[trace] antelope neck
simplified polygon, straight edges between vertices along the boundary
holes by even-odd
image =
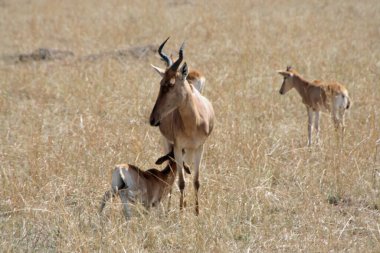
[[[181,119],[184,125],[185,126],[182,127],[187,128],[190,126],[196,126],[198,121],[199,115],[199,113],[195,105],[195,99],[190,87],[188,87],[186,98],[183,103],[178,109]]]
[[[310,83],[298,76],[294,76],[294,86],[295,88],[302,98],[305,98],[307,95],[307,89]]]

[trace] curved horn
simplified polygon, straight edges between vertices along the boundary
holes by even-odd
[[[174,62],[172,66],[169,68],[172,69],[173,71],[177,71],[177,70],[183,59],[183,51],[184,45],[185,43],[183,42],[179,50],[179,57],[176,62]]]
[[[172,65],[172,60],[167,55],[162,52],[162,50],[164,46],[170,37],[168,37],[160,46],[158,50],[159,55],[161,56],[162,60],[166,62],[168,68],[169,67]]]

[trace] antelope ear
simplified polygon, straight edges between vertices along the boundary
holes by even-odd
[[[157,159],[158,160],[154,163],[157,165],[161,165],[161,164],[169,159],[169,157],[170,156],[166,155],[164,156],[163,156]]]
[[[285,71],[277,71],[279,74],[285,77],[292,77],[293,75],[293,73]]]
[[[155,66],[151,64],[152,68],[159,74],[160,74],[161,77],[163,77],[165,73],[165,70]]]
[[[188,74],[188,70],[187,63],[185,62],[182,67],[180,71],[181,71],[182,79],[185,80],[187,78]]]

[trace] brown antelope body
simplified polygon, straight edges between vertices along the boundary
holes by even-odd
[[[345,112],[350,106],[350,98],[347,89],[341,84],[337,82],[325,82],[317,80],[311,82],[306,80],[298,74],[295,70],[288,66],[286,71],[278,71],[284,78],[280,91],[281,96],[293,88],[295,88],[300,95],[303,103],[306,107],[308,115],[308,145],[310,146],[312,142],[311,134],[313,122],[313,113],[315,113],[315,117],[314,126],[316,131],[317,139],[318,141],[319,129],[320,110],[326,110],[331,112],[331,117],[337,130],[340,126],[342,130],[342,139],[345,126],[344,116]]]
[[[172,63],[169,58],[161,51],[167,40],[162,43],[159,49],[159,53],[168,66],[164,69],[153,67],[162,77],[159,93],[155,104],[150,116],[150,124],[153,126],[159,126],[160,131],[165,138],[169,146],[173,146],[175,158],[178,168],[178,185],[181,193],[180,200],[180,208],[182,209],[183,203],[185,183],[182,170],[182,165],[185,158],[191,157],[194,165],[194,174],[193,183],[195,190],[195,209],[197,214],[199,213],[198,196],[198,191],[200,186],[199,179],[199,170],[203,152],[203,146],[205,141],[212,131],[214,123],[214,110],[209,100],[202,96],[199,90],[192,85],[196,82],[203,82],[200,74],[193,72],[193,76],[189,77],[189,73],[186,62],[179,68],[183,58],[183,44],[179,51],[179,57],[176,62]],[[185,150],[186,157],[183,157],[182,150]]]
[[[124,214],[126,219],[129,219],[130,215],[130,211],[128,205],[128,201],[133,202],[140,201],[147,210],[156,205],[161,201],[161,199],[169,193],[169,197],[176,176],[177,166],[174,160],[174,155],[172,151],[168,154],[159,158],[156,162],[156,164],[161,164],[165,161],[169,161],[166,167],[161,171],[153,168],[146,171],[144,171],[133,165],[129,164],[125,164],[117,165],[113,171],[111,185],[111,189],[104,194],[100,207],[100,213],[104,208],[107,201],[118,193],[124,206]],[[190,174],[189,168],[185,165],[184,166],[186,173]],[[168,204],[170,204],[170,198]]]

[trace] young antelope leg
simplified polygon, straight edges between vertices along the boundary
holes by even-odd
[[[107,191],[104,195],[102,199],[101,204],[99,210],[100,214],[102,212],[106,204],[106,203],[109,199],[114,197],[118,191],[124,187],[125,187],[125,184],[123,180],[120,175],[120,171],[119,169],[115,169],[112,174],[112,179],[111,190]]]
[[[312,132],[313,116],[313,112],[311,108],[307,107],[308,117],[308,146],[311,146],[312,142]]]
[[[115,192],[112,190],[110,190],[106,192],[103,197],[101,203],[99,210],[99,212],[100,214],[103,210],[106,204],[106,203],[109,199],[114,197],[115,196]]]
[[[122,202],[124,206],[124,215],[126,220],[129,220],[131,215],[130,214],[130,210],[128,204],[128,191],[127,189],[123,189],[119,191],[119,195]]]
[[[320,142],[319,141],[319,125],[320,115],[320,111],[316,111],[315,114],[315,119],[314,126],[316,133],[316,143]]]
[[[339,105],[337,103],[336,98],[333,103],[332,110],[331,114],[335,129],[336,130],[338,130],[340,123],[340,121],[337,114],[338,112],[338,107]]]
[[[339,118],[338,119],[338,114],[339,106],[337,98],[335,98],[333,102],[332,111],[331,110],[331,115],[335,130],[335,136],[336,142],[340,145],[339,143],[341,140],[339,136],[338,130],[340,126],[341,122]]]
[[[341,130],[341,140],[343,146],[344,135],[345,131],[345,117],[344,119],[345,110],[344,108],[340,108],[339,111],[339,116],[340,124],[342,129]]]

